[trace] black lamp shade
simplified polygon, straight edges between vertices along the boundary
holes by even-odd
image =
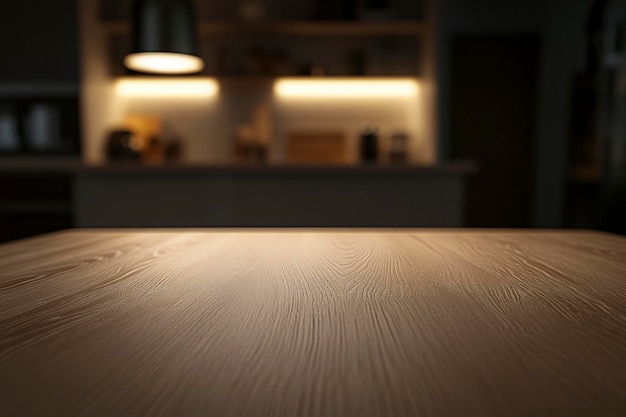
[[[192,6],[189,0],[138,0],[135,1],[133,51],[125,57],[124,63],[130,70],[149,73],[172,74],[186,74],[200,72],[204,66],[203,60],[197,55],[196,48],[195,23]]]

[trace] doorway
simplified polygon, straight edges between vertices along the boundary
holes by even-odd
[[[466,225],[470,227],[529,227],[531,223],[533,166],[540,44],[538,35],[510,35],[504,36],[480,35],[464,36],[452,38],[451,81],[451,157],[457,159],[473,159],[479,164],[479,172],[469,177],[466,198]]]

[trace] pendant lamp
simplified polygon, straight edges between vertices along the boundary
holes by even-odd
[[[124,58],[124,65],[131,70],[145,73],[162,74],[190,74],[200,72],[204,67],[204,61],[197,55],[196,48],[195,23],[192,6],[189,0],[136,0],[134,14],[134,23],[133,51]]]

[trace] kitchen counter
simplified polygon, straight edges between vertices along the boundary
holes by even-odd
[[[174,174],[241,174],[268,175],[315,174],[346,175],[370,174],[401,175],[405,174],[434,175],[447,175],[470,174],[476,171],[476,164],[471,161],[451,161],[441,162],[433,165],[415,164],[375,164],[329,165],[301,165],[274,163],[262,164],[227,163],[209,163],[205,164],[189,163],[177,163],[153,165],[146,164],[126,163],[100,164],[86,164],[75,158],[8,158],[0,160],[0,173],[22,173],[45,172],[73,173],[83,175],[105,174],[109,175],[146,174],[150,175],[159,174],[169,175]]]
[[[26,175],[34,182],[37,176],[44,178],[63,175],[71,181],[73,225],[79,227],[359,227],[458,227],[464,225],[464,197],[466,177],[477,169],[472,161],[452,161],[429,165],[381,165],[315,166],[277,164],[260,165],[244,164],[220,164],[208,165],[176,164],[152,166],[131,164],[86,165],[75,159],[0,159],[0,176],[16,184],[13,188],[21,190]],[[0,202],[11,209],[22,201]]]
[[[366,417],[441,416],[519,417],[538,416],[619,416],[626,408],[626,280],[626,238],[596,232],[417,230],[238,230],[67,231],[0,245],[0,416],[44,416],[232,416]]]
[[[45,157],[4,157],[0,158],[0,175],[35,174],[47,173],[66,174],[71,174],[81,169],[84,165],[79,158],[71,157],[59,157],[47,156]]]
[[[465,177],[474,167],[469,163],[452,163],[433,166],[296,166],[280,165],[176,166],[148,167],[126,166],[84,167],[76,176],[76,225],[80,227],[314,227],[450,227],[463,226]]]

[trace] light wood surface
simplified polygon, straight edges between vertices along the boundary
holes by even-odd
[[[115,231],[67,231],[0,246],[0,416],[525,416],[623,416],[626,409],[626,238],[593,232],[358,230],[207,230]]]

